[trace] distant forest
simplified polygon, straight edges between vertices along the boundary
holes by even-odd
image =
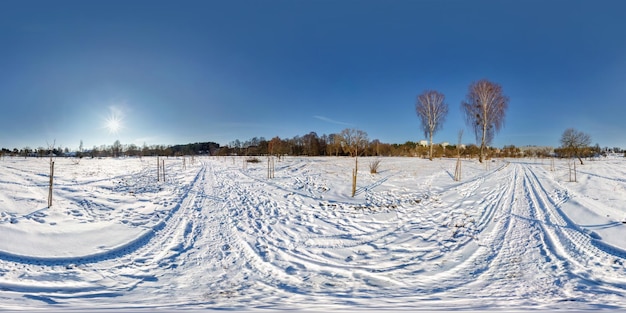
[[[277,137],[268,140],[263,137],[255,137],[245,141],[235,140],[224,146],[214,142],[201,142],[169,146],[161,145],[144,145],[140,147],[134,144],[125,145],[117,141],[110,145],[95,146],[90,149],[80,149],[76,151],[60,147],[32,149],[28,147],[10,150],[3,147],[0,154],[6,156],[41,157],[51,155],[73,157],[108,157],[167,156],[200,155],[223,156],[231,155],[246,156],[277,155],[304,156],[351,156],[349,142],[350,138],[346,138],[347,132],[318,136],[314,131],[304,135],[285,139]],[[425,141],[417,142],[410,141],[400,144],[383,143],[376,139],[368,141],[366,133],[361,132],[363,138],[359,138],[358,156],[406,156],[428,158],[429,148]],[[560,148],[542,147],[517,147],[513,145],[508,145],[501,148],[489,147],[487,151],[487,158],[500,157],[547,157],[561,154]],[[474,144],[457,146],[442,143],[434,144],[433,157],[456,157],[460,153],[462,157],[469,158],[477,157],[480,148]],[[606,148],[602,149],[597,145],[593,147],[588,147],[583,156],[587,157],[610,152],[622,153],[620,148]]]

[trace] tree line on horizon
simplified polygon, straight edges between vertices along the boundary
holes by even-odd
[[[368,141],[366,132],[352,129],[346,129],[341,132],[328,135],[324,134],[319,136],[313,131],[301,136],[295,136],[291,138],[281,138],[277,136],[269,140],[262,137],[254,137],[245,141],[235,140],[224,146],[214,142],[203,142],[169,146],[165,145],[144,145],[140,147],[133,144],[124,145],[117,141],[108,146],[104,145],[81,151],[72,151],[68,148],[57,147],[52,149],[42,148],[32,149],[27,147],[20,149],[1,149],[0,154],[7,156],[36,157],[44,157],[49,155],[92,158],[111,157],[173,156],[196,155],[227,156],[233,155],[244,156],[285,155],[296,156],[399,156],[407,157],[436,158],[455,158],[459,148],[463,158],[477,158],[480,153],[480,148],[477,144],[460,145],[444,145],[440,144],[428,145],[413,141],[397,144],[383,143],[376,139]],[[487,147],[485,151],[485,158],[549,157],[555,155],[564,157],[570,155],[566,148],[536,147],[517,147],[513,145],[506,145],[501,148]],[[597,143],[596,146],[580,148],[579,155],[584,158],[610,151],[618,154],[624,151],[619,148],[601,148]],[[343,136],[359,133],[361,138],[354,140],[355,136],[347,139]]]

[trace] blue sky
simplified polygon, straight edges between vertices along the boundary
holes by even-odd
[[[626,1],[531,0],[517,1],[322,0],[212,1],[20,1],[0,0],[0,147],[15,148],[44,146],[56,140],[57,145],[76,149],[82,139],[85,148],[111,144],[118,139],[124,144],[170,144],[211,141],[221,144],[258,137],[289,138],[314,131],[319,135],[339,132],[346,127],[365,130],[370,138],[393,144],[424,139],[415,110],[416,95],[429,88],[445,94],[450,110],[442,130],[437,133],[434,140],[456,143],[458,130],[465,129],[464,143],[476,142],[465,124],[459,107],[471,82],[484,78],[500,84],[510,100],[504,129],[496,136],[493,145],[558,145],[563,130],[571,126],[591,135],[593,144],[626,148]],[[122,127],[114,133],[105,126],[113,119],[118,119]]]

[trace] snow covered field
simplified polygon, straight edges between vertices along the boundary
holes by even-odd
[[[353,158],[287,158],[276,162],[275,178],[267,179],[266,157],[254,165],[236,157],[196,157],[194,161],[180,158],[165,159],[166,181],[157,182],[156,159],[82,159],[78,165],[70,159],[56,159],[53,207],[47,208],[49,159],[2,158],[0,164],[0,310],[124,308],[210,309],[250,309],[255,308],[315,310],[343,309],[454,309],[497,310],[626,308],[626,196],[626,160],[618,157],[589,161],[578,167],[578,182],[570,182],[566,160],[556,160],[553,172],[549,160],[516,159],[479,164],[476,160],[464,160],[462,182],[452,180],[456,160],[426,160],[414,158],[383,158],[378,174],[369,174],[369,158],[360,158],[357,196],[350,198]]]

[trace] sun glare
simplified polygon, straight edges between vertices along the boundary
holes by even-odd
[[[116,133],[120,130],[121,126],[120,121],[117,119],[113,118],[109,120],[107,120],[107,126],[106,126],[110,133]]]
[[[111,135],[112,134],[117,134],[123,127],[122,123],[122,119],[120,115],[115,113],[116,112],[112,112],[112,113],[105,121],[105,127]]]

